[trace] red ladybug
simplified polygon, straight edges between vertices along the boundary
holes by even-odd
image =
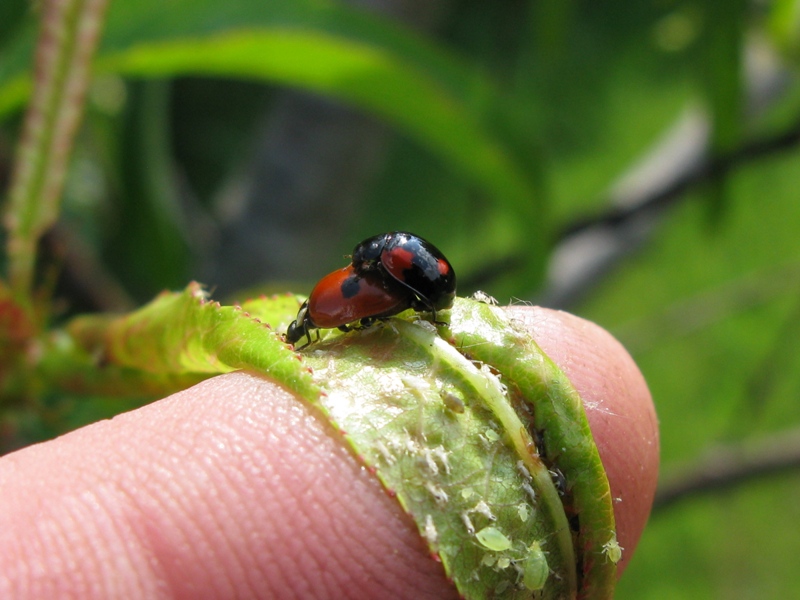
[[[420,237],[407,232],[396,231],[371,237],[363,241],[355,247],[352,258],[352,266],[358,274],[376,273],[394,280],[407,288],[412,294],[411,307],[419,311],[429,311],[433,313],[433,320],[436,321],[436,311],[446,309],[452,306],[456,291],[456,278],[453,268],[445,257],[434,245]]]
[[[408,290],[391,279],[386,279],[378,274],[369,272],[360,274],[351,265],[333,272],[322,278],[313,289],[307,301],[302,304],[295,321],[290,324],[286,333],[286,341],[293,344],[305,336],[311,344],[310,330],[321,328],[338,328],[346,332],[352,328],[349,324],[359,321],[364,325],[368,325],[368,320],[392,316],[404,311],[412,306],[413,297]]]

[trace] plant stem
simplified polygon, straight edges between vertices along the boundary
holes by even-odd
[[[80,119],[89,78],[89,66],[98,39],[107,0],[46,0],[42,8],[42,27],[36,50],[34,91],[26,117],[22,138],[16,159],[5,217],[5,225],[8,231],[8,256],[10,285],[20,305],[30,309],[37,245],[40,237],[56,220],[71,146]]]

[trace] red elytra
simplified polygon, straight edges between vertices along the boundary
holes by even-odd
[[[295,343],[305,335],[311,342],[310,330],[321,328],[339,328],[346,331],[352,323],[366,319],[388,317],[399,313],[411,307],[413,297],[407,289],[391,281],[371,273],[360,274],[351,265],[333,272],[322,278],[313,289],[307,301],[301,306],[296,319],[287,329],[286,340],[290,343]]]
[[[409,306],[408,295],[403,288],[387,285],[386,281],[371,275],[358,275],[351,265],[331,273],[320,280],[312,291],[308,301],[308,315],[315,326],[322,328],[333,328],[348,324],[364,318],[390,316],[406,310]]]

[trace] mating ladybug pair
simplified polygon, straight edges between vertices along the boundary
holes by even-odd
[[[452,266],[437,248],[418,236],[405,232],[391,232],[366,239],[354,248],[351,265],[333,272],[321,279],[301,307],[295,320],[289,326],[286,333],[286,341],[293,344],[305,336],[311,342],[310,330],[322,328],[337,328],[347,332],[357,322],[366,327],[372,320],[393,316],[407,309],[431,312],[435,322],[437,310],[451,308],[455,296],[456,278]]]

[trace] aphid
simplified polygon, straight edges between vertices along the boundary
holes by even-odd
[[[539,541],[534,541],[528,549],[528,554],[524,560],[523,571],[523,583],[528,590],[535,591],[543,589],[550,574],[550,570],[545,553],[542,549]]]
[[[495,552],[499,552],[507,550],[511,548],[512,544],[508,537],[507,537],[495,527],[488,526],[475,533],[475,537],[482,546],[487,549]]]
[[[619,544],[616,537],[616,533],[612,532],[611,538],[603,546],[603,551],[608,559],[613,563],[616,564],[621,560],[623,549]]]

